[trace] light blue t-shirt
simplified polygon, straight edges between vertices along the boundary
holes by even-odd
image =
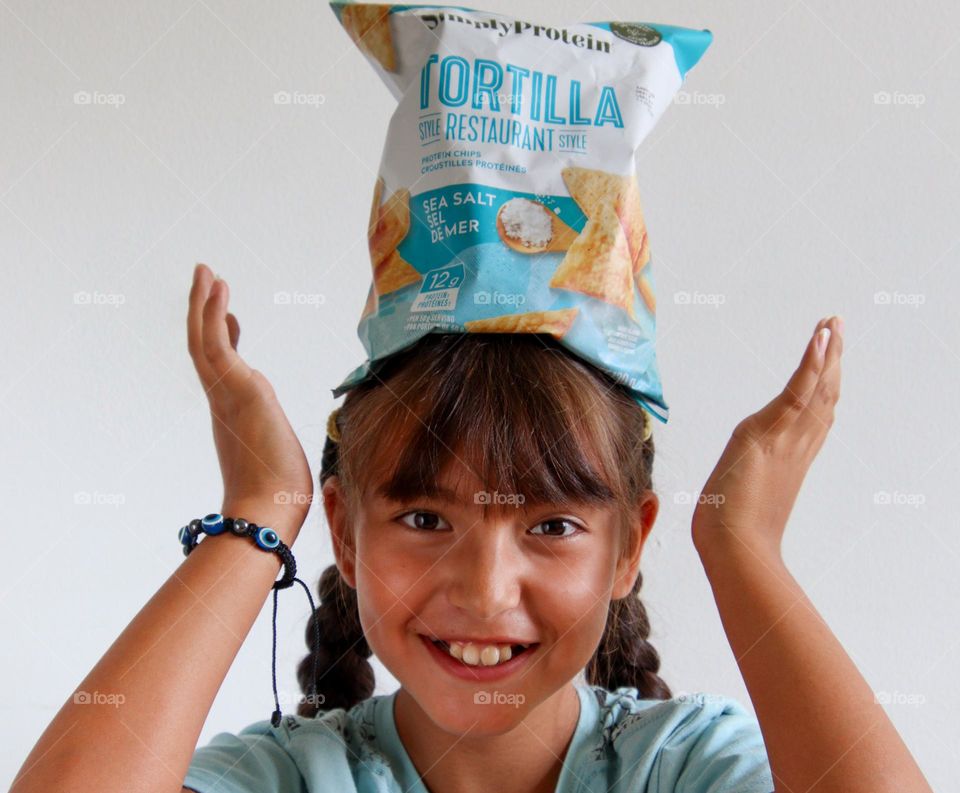
[[[578,682],[580,716],[557,784],[556,793],[773,793],[774,784],[758,722],[734,699],[699,692],[662,700],[639,699],[637,688],[620,687],[614,691]],[[220,733],[195,753],[183,786],[206,793],[428,793],[399,738],[393,712],[396,693],[372,696],[348,710],[340,708],[320,712],[314,719],[287,714],[276,729],[266,720],[253,723],[236,734]]]

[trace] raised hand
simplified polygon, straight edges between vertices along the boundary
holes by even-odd
[[[738,424],[702,492],[692,520],[693,541],[701,553],[719,548],[779,554],[786,523],[808,469],[822,446],[834,420],[834,409],[840,394],[842,339],[842,318],[832,317],[819,322],[799,365],[782,392],[760,410]],[[830,336],[821,347],[817,344],[823,333]]]
[[[240,329],[236,316],[227,312],[230,291],[225,281],[215,278],[209,267],[200,263],[195,268],[187,318],[189,352],[209,401],[215,442],[224,485],[223,503],[225,514],[265,523],[256,516],[264,513],[290,515],[289,523],[299,528],[308,511],[313,492],[313,481],[306,455],[281,406],[271,385],[261,372],[251,368],[237,352]]]

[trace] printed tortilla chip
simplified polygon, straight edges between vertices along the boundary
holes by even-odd
[[[390,255],[408,233],[410,226],[409,191],[404,188],[400,188],[393,193],[379,211],[379,217],[375,227],[369,238],[369,243],[371,262],[375,268]]]
[[[646,277],[641,274],[637,279],[637,286],[647,306],[652,314],[656,314],[656,301],[654,292],[651,285]]]
[[[567,289],[586,294],[621,308],[635,321],[634,286],[631,257],[625,233],[616,213],[610,205],[603,205],[595,216],[589,219],[581,233],[571,245],[549,282],[549,287]]]
[[[388,72],[396,72],[396,56],[389,23],[389,4],[346,4],[342,9],[341,23],[346,31],[361,50],[372,57]]]
[[[604,204],[616,206],[619,196],[626,186],[627,178],[604,171],[573,166],[562,169],[562,177],[569,192],[588,219],[596,216]]]
[[[382,176],[378,176],[375,186],[368,225],[368,239],[373,236],[380,218],[380,210],[382,202],[382,195],[385,187],[385,183]]]
[[[375,287],[378,297],[400,289],[419,280],[422,275],[394,249],[388,256],[375,267],[373,275]]]
[[[639,251],[633,262],[633,270],[635,278],[639,281],[643,267],[650,261],[650,254],[647,234],[644,232],[643,241]]]
[[[637,278],[641,270],[649,261],[649,248],[647,242],[647,233],[640,200],[639,186],[635,176],[622,176],[599,170],[571,166],[563,169],[562,176],[570,194],[581,208],[588,219],[596,216],[604,205],[612,205],[625,231],[630,252],[633,277]]]
[[[375,185],[368,227],[368,241],[374,282],[373,289],[377,296],[388,294],[420,279],[420,274],[397,252],[397,247],[407,234],[410,227],[409,191],[404,188],[397,189],[381,207],[380,203],[385,187],[384,180],[380,176]],[[369,297],[364,316],[372,303]]]
[[[547,333],[558,339],[562,338],[570,329],[579,311],[578,307],[569,309],[550,310],[506,315],[464,322],[464,327],[468,332],[513,333]]]
[[[625,182],[619,196],[616,210],[626,232],[632,259],[632,270],[635,280],[639,275],[640,271],[649,262],[649,249],[647,241],[647,232],[640,200],[639,187],[635,176],[630,176]]]

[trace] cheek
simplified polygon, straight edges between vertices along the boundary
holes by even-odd
[[[396,653],[397,642],[404,640],[409,632],[411,620],[417,612],[417,604],[412,601],[417,588],[416,583],[419,579],[422,585],[424,572],[409,554],[405,556],[400,548],[384,542],[364,542],[362,538],[358,541],[357,594],[360,618],[368,643],[373,651],[384,663]]]
[[[519,607],[529,624],[537,626],[550,650],[539,668],[550,676],[573,677],[589,662],[602,636],[606,621],[612,583],[612,561],[595,546],[585,547],[576,553],[558,554],[545,563],[550,569],[529,577],[525,598]],[[357,587],[360,618],[368,644],[381,662],[396,676],[409,662],[422,659],[409,656],[417,651],[412,643],[412,631],[421,626],[419,618],[430,611],[429,599],[435,594],[428,582],[437,576],[436,559],[429,554],[418,554],[415,549],[377,531],[374,536],[360,532],[357,549]]]
[[[556,579],[550,582],[549,589],[542,592],[541,602],[547,605],[539,607],[554,633],[556,644],[553,654],[575,673],[585,666],[592,656],[602,636],[607,617],[611,586],[609,571],[601,566],[590,563],[585,565],[571,565]]]

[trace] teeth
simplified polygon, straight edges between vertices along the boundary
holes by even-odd
[[[475,666],[492,666],[510,660],[513,655],[511,645],[493,645],[479,646],[472,643],[462,643],[454,641],[446,644],[450,655],[468,665]],[[525,649],[530,646],[522,643],[520,647]]]

